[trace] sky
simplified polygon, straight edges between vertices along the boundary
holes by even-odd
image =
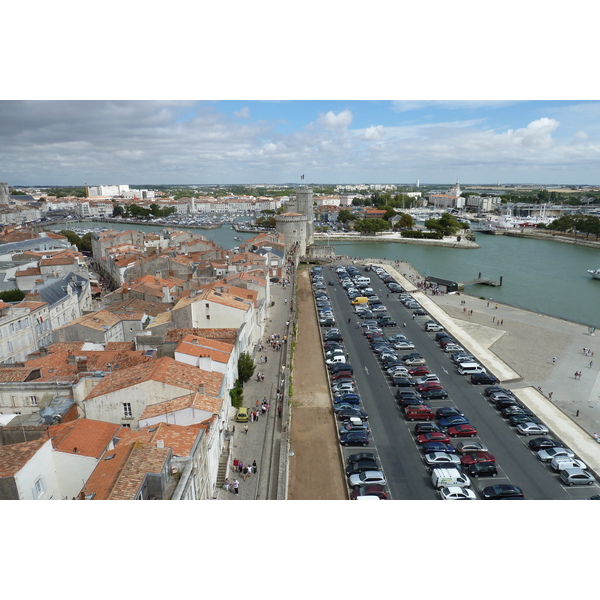
[[[305,183],[454,183],[476,183],[600,184],[600,101],[536,101],[302,100],[227,100],[223,101],[105,100],[0,100],[0,179],[12,186],[44,185],[185,184],[299,183],[303,174]]]

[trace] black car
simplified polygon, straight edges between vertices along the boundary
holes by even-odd
[[[425,401],[421,398],[415,397],[406,397],[398,399],[398,403],[403,409],[407,409],[410,406],[416,406],[425,405]]]
[[[365,471],[375,471],[380,470],[377,462],[372,460],[363,460],[361,461],[349,463],[345,471],[347,478],[351,475]]]
[[[497,467],[495,463],[491,462],[472,463],[467,469],[467,472],[472,476],[476,478],[483,477],[496,477],[498,473]]]
[[[347,420],[351,418],[359,418],[363,420],[368,420],[368,414],[361,410],[357,408],[352,408],[350,409],[345,409],[337,412],[337,416],[343,421]]]
[[[510,416],[508,420],[511,425],[516,426],[522,423],[535,423],[539,424],[542,422],[536,417],[531,415],[525,414],[516,414]]]
[[[453,407],[442,407],[436,410],[436,419],[446,418],[452,416],[464,416],[464,413],[460,412],[457,408]]]
[[[470,380],[472,384],[477,385],[485,384],[489,385],[498,383],[498,379],[490,374],[484,373],[476,373],[471,375]]]
[[[503,388],[499,386],[489,386],[484,389],[483,394],[488,397],[495,393],[502,393],[508,395],[512,395],[512,391],[505,388]]]
[[[327,317],[325,318],[320,320],[319,322],[322,327],[331,327],[335,325],[336,323],[335,319],[331,317]]]
[[[339,342],[343,341],[343,337],[342,335],[338,333],[333,333],[335,334],[327,335],[325,338],[326,341],[339,341]]]
[[[541,437],[530,439],[528,445],[531,450],[537,451],[548,448],[555,447],[562,447],[564,446],[562,442],[549,438]]]
[[[413,383],[414,383],[412,380],[405,377],[399,376],[392,376],[391,379],[391,385],[395,386],[396,387],[412,387]]]
[[[501,411],[503,409],[509,407],[517,407],[519,406],[517,401],[513,398],[500,398],[494,401],[494,402],[497,409]]]
[[[431,389],[421,392],[421,396],[424,400],[441,399],[445,399],[450,395],[443,389]]]
[[[425,316],[429,314],[425,311],[426,310],[421,309],[415,309],[412,314],[415,316]]]
[[[424,423],[419,423],[415,425],[414,430],[415,434],[418,435],[425,433],[436,432],[442,432],[442,430],[437,423],[431,422],[422,422]]]
[[[350,455],[348,458],[348,464],[352,463],[366,460],[371,461],[376,461],[377,459],[376,455],[372,453],[368,452],[360,452]]]
[[[481,492],[482,499],[491,499],[495,500],[506,499],[511,499],[518,498],[523,499],[524,495],[522,489],[512,484],[502,484],[486,487]]]
[[[377,321],[381,327],[396,327],[397,323],[393,318],[389,317],[390,318],[381,318]]]
[[[363,431],[351,431],[340,435],[340,443],[344,446],[369,446],[369,438],[367,433]]]
[[[347,371],[351,373],[353,373],[353,367],[348,363],[340,363],[333,365],[329,365],[329,371],[333,374],[342,371]]]

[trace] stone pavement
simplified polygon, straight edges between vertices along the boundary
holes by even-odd
[[[600,477],[600,446],[593,437],[594,432],[600,434],[600,334],[591,333],[586,326],[498,303],[489,298],[484,299],[463,293],[435,295],[421,291],[416,284],[424,279],[407,263],[394,264],[389,261],[367,260],[367,264],[381,263],[422,305],[427,312],[467,349],[477,356],[485,367],[500,379],[502,385],[512,390],[558,436]],[[596,357],[584,354],[584,347]],[[575,372],[581,372],[581,378],[575,378]],[[493,287],[487,293],[493,297]]]
[[[293,286],[289,285],[284,289],[283,284],[270,283],[271,301],[276,303],[267,309],[263,339],[264,350],[260,353],[255,349],[253,357],[256,367],[253,378],[244,385],[243,406],[255,410],[257,402],[260,415],[257,421],[248,423],[248,432],[244,433],[244,423],[236,423],[237,410],[232,410],[229,421],[229,429],[234,431],[230,443],[230,451],[226,475],[230,483],[236,478],[239,482],[238,495],[220,488],[216,492],[216,499],[225,500],[239,500],[268,499],[268,473],[262,471],[263,453],[269,452],[267,430],[274,426],[280,431],[282,419],[278,417],[276,393],[281,381],[282,374],[281,367],[286,355],[286,349],[283,343],[281,350],[273,350],[267,340],[271,334],[279,334],[282,342],[284,335],[290,336],[286,328],[286,321],[291,321],[291,314]],[[237,458],[249,466],[256,460],[259,474],[252,474],[244,481],[243,474],[234,470],[232,461]],[[269,410],[265,415],[259,410],[265,396],[270,406]],[[264,374],[264,381],[257,381],[257,373]],[[261,362],[266,355],[267,363]],[[285,370],[283,376],[287,382]],[[272,423],[276,419],[281,423]]]

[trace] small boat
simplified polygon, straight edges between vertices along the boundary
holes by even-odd
[[[591,274],[592,278],[596,279],[600,279],[600,269],[595,269],[597,270],[590,270],[586,271],[590,274]]]

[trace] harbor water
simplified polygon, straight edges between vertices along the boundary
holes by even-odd
[[[480,272],[483,277],[495,281],[503,278],[503,286],[468,285],[464,292],[477,297],[491,298],[495,301],[579,323],[600,328],[600,280],[593,280],[586,270],[600,268],[600,249],[551,241],[501,236],[494,236],[478,233],[476,237],[479,249],[462,249],[412,244],[359,241],[336,241],[331,243],[338,255],[347,255],[356,259],[375,258],[406,261],[425,276],[433,276],[460,282],[474,280]],[[216,229],[191,229],[228,250],[240,244],[240,237],[245,240],[257,234],[236,232],[229,224]],[[159,231],[166,227],[143,224],[80,222],[70,228]],[[65,225],[48,227],[54,230],[66,229]]]

